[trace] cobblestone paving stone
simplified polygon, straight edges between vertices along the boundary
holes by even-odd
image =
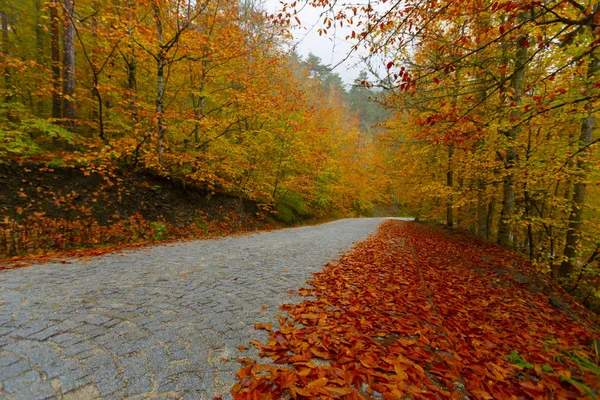
[[[254,323],[276,322],[275,316],[283,314],[278,305],[301,300],[293,291],[304,286],[311,273],[320,270],[326,261],[334,259],[373,232],[383,219],[348,219],[323,225],[281,230],[215,240],[183,242],[112,254],[86,260],[70,260],[71,264],[51,263],[0,272],[0,398],[29,400],[55,398],[70,399],[174,398],[211,399],[216,395],[227,399],[239,365],[235,360],[239,357],[256,357],[255,349],[239,352],[238,345],[246,345],[253,339],[266,340],[266,332],[253,330]]]

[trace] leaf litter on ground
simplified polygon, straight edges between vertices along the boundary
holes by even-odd
[[[560,300],[560,310],[555,305],[560,290],[540,277],[533,266],[514,253],[493,244],[416,223],[390,220],[381,225],[377,233],[335,262],[330,263],[309,282],[311,288],[299,290],[300,294],[309,297],[301,303],[281,306],[289,316],[280,318],[280,328],[257,324],[255,328],[268,330],[270,338],[266,343],[252,342],[260,351],[261,360],[243,359],[232,393],[235,399],[321,398],[368,399],[518,399],[537,398],[558,399],[597,398],[600,385],[597,348],[599,334],[592,316],[576,303]]]

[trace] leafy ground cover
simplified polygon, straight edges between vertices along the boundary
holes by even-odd
[[[600,382],[598,324],[591,315],[536,273],[535,269],[516,254],[491,244],[416,223],[387,220],[374,237],[357,245],[355,249],[314,276],[309,288],[300,290],[308,298],[300,304],[282,306],[289,316],[280,318],[279,330],[267,325],[254,326],[271,332],[267,343],[252,342],[261,350],[262,361],[242,359],[243,366],[238,373],[239,382],[231,389],[235,399],[301,398],[398,399],[410,398],[499,399],[544,398],[597,398]]]
[[[131,247],[164,241],[211,237],[273,228],[280,225],[266,206],[250,200],[183,184],[149,172],[112,169],[100,171],[89,166],[85,167],[24,163],[0,164],[0,269],[8,265],[25,265],[34,260],[43,261],[51,257],[93,256],[125,247]]]

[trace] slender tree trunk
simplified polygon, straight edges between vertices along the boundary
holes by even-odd
[[[583,208],[585,203],[587,171],[591,150],[588,146],[592,143],[595,124],[595,117],[593,113],[593,105],[590,103],[585,106],[588,114],[582,122],[579,140],[579,153],[577,159],[577,173],[573,190],[573,198],[566,238],[564,253],[564,259],[559,268],[559,277],[567,277],[573,272],[577,249],[580,238],[583,219]],[[592,53],[587,73],[588,81],[592,86],[596,80],[596,76],[600,70],[600,53],[598,49]]]
[[[75,38],[74,23],[75,19],[74,8],[74,0],[64,0],[63,43],[63,111],[65,120],[65,126],[69,128],[73,129],[75,125],[76,111],[73,97],[75,90]]]
[[[279,157],[276,174],[272,196],[273,202],[276,202],[276,198],[279,185],[281,169],[284,156],[284,152],[285,142],[283,138],[282,139],[281,148],[280,152]]]
[[[455,144],[452,142],[448,142],[448,155],[446,177],[446,185],[448,189],[448,193],[446,205],[446,226],[452,229],[454,225],[453,204],[454,169],[454,160]],[[452,103],[453,108],[456,108],[458,101],[458,97],[460,82],[459,71],[455,71],[454,78],[454,93]]]
[[[129,55],[127,59],[127,65],[128,89],[131,93],[130,92],[129,102],[130,100],[129,108],[132,114],[131,115],[134,120],[138,117],[135,112],[137,99],[137,65],[134,52],[132,48],[132,54]]]
[[[156,101],[157,127],[157,151],[159,163],[162,166],[164,162],[164,144],[166,128],[164,118],[164,99],[165,83],[164,79],[165,57],[163,50],[163,30],[159,7],[154,4],[154,14],[156,22],[158,46],[159,48],[158,54],[156,58],[157,64],[157,88]]]
[[[492,198],[488,204],[487,216],[486,227],[486,236],[489,240],[492,234],[492,230],[493,222],[495,217],[495,213],[497,201],[495,197],[493,198]]]
[[[502,208],[498,230],[498,244],[505,246],[511,246],[513,237],[512,230],[512,218],[514,213],[515,203],[515,195],[514,191],[515,177],[513,170],[517,163],[518,154],[516,143],[520,129],[518,125],[510,129],[506,134],[508,141],[508,146],[505,157],[505,176],[503,182],[503,197]],[[517,107],[521,104],[521,99],[523,92],[523,88],[525,69],[525,64],[527,60],[527,36],[523,35],[517,41],[517,48],[515,54],[515,69],[511,81],[514,102]],[[518,120],[522,113],[519,109],[515,109],[510,114],[511,120]]]
[[[41,0],[35,0],[36,14],[36,24],[35,28],[36,34],[36,59],[39,65],[43,65],[44,61],[44,35],[42,25],[43,24],[41,16],[42,16],[42,5],[43,5]]]
[[[5,10],[0,11],[0,16],[2,28],[2,50],[3,60],[6,62],[8,59],[10,52],[9,40],[8,27],[8,17]],[[5,98],[5,102],[9,103],[13,101],[14,97],[13,89],[12,76],[11,72],[9,68],[5,68],[4,73],[4,80],[6,92]]]
[[[572,175],[568,175],[565,184],[564,198],[568,201],[570,201],[572,195],[571,191],[573,188]],[[570,130],[568,139],[569,147],[569,151],[573,151],[576,145],[575,134],[572,130],[571,132]],[[567,169],[570,170],[573,166],[573,161],[572,159],[567,162]]]
[[[156,103],[157,125],[157,151],[160,165],[162,166],[164,162],[164,144],[166,128],[164,118],[164,106],[163,102],[164,98],[164,60],[161,54],[157,63],[157,94]]]
[[[157,123],[158,140],[157,141],[157,151],[159,160],[159,164],[162,166],[164,163],[164,144],[166,128],[164,118],[163,102],[164,94],[164,61],[161,57],[158,62],[157,85],[157,99],[156,103]]]
[[[205,110],[206,104],[205,96],[202,94],[196,99],[194,104],[195,108],[194,112],[196,121],[194,129],[194,141],[197,146],[200,140],[200,125],[199,121],[204,118],[205,114]],[[203,93],[205,86],[206,74],[207,60],[203,61],[203,65],[200,79],[199,92]],[[205,153],[208,148],[208,143],[202,149]]]
[[[533,261],[535,256],[535,240],[533,230],[533,215],[536,207],[535,200],[532,198],[527,181],[528,172],[525,176],[526,180],[523,189],[524,190],[525,206],[524,214],[527,222],[527,238],[526,242],[529,248],[529,257],[530,261]],[[526,163],[529,164],[532,152],[532,140],[531,129],[527,129],[527,146],[525,156]]]
[[[128,75],[128,88],[130,92],[129,101],[129,106],[131,121],[132,133],[137,139],[137,128],[139,120],[137,105],[137,63],[136,61],[134,47],[131,45],[131,54],[125,57]],[[139,160],[140,152],[144,143],[152,136],[148,134],[144,134],[141,140],[139,140],[133,152],[133,158],[132,163],[134,168],[138,166]],[[132,33],[130,30],[130,36]]]
[[[133,24],[134,12],[132,11],[134,7],[134,3],[131,0],[127,2],[129,10],[128,35],[131,41],[129,45],[129,55],[123,55],[125,60],[127,71],[127,87],[129,91],[129,108],[132,130],[135,134],[136,127],[138,123],[137,98],[137,64],[134,41],[133,38]]]
[[[454,224],[453,217],[453,195],[452,193],[454,181],[454,167],[453,163],[454,147],[454,143],[449,143],[448,148],[448,165],[446,175],[446,184],[448,188],[449,192],[447,200],[446,209],[446,223],[447,227],[452,228]]]
[[[488,240],[487,231],[488,231],[487,226],[487,205],[485,199],[483,195],[483,190],[480,188],[478,195],[477,213],[478,219],[478,223],[477,236],[485,240]]]
[[[134,52],[133,54],[133,48],[131,49],[132,53],[126,58],[127,75],[128,79],[128,85],[127,87],[130,93],[129,98],[129,107],[130,115],[132,122],[132,126],[134,126],[138,123],[137,106],[137,65]]]
[[[62,115],[61,88],[60,54],[60,25],[58,13],[58,0],[51,0],[49,7],[50,19],[50,30],[51,52],[51,66],[53,86],[52,99],[52,118],[56,120],[60,119]]]
[[[45,38],[43,26],[42,12],[43,4],[41,0],[35,0],[36,14],[36,24],[35,28],[36,34],[36,61],[40,67],[46,65],[46,59],[44,49],[44,40]],[[44,116],[44,101],[38,97],[36,112],[37,116]]]
[[[92,92],[96,98],[98,103],[98,115],[99,137],[103,140],[107,140],[104,128],[104,124],[103,111],[104,108],[103,101],[101,94],[98,88],[99,84],[98,79],[98,75],[94,73]]]

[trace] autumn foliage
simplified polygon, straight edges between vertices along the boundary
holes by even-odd
[[[241,360],[247,364],[238,372],[239,382],[233,389],[235,399],[320,398],[430,398],[516,399],[521,398],[582,398],[600,389],[598,362],[598,334],[580,306],[569,305],[555,298],[557,289],[546,281],[536,277],[535,268],[518,256],[502,248],[456,234],[451,234],[414,223],[388,221],[381,226],[377,234],[314,276],[309,288],[300,293],[311,298],[299,304],[284,305],[288,318],[281,318],[280,328],[260,324],[256,328],[270,331],[268,343],[253,342],[273,362]]]
[[[304,219],[369,213],[377,202],[385,202],[386,179],[372,184],[382,160],[376,151],[377,143],[361,127],[357,113],[349,107],[342,85],[328,85],[313,70],[323,65],[310,65],[286,48],[290,36],[286,28],[274,25],[258,2],[155,0],[131,1],[51,1],[7,1],[2,11],[2,51],[0,55],[0,97],[0,163],[37,164],[36,168],[81,170],[104,177],[106,185],[95,192],[95,202],[102,202],[104,191],[117,184],[114,171],[132,171],[165,177],[178,187],[202,189],[208,196],[221,192],[262,204],[286,224]],[[16,193],[0,194],[0,230],[7,244],[2,252],[11,255],[114,241],[117,236],[129,234],[117,225],[98,226],[83,213],[81,221],[56,220],[37,209],[27,198],[16,208],[7,199]],[[42,188],[47,197],[61,199],[60,187]],[[163,221],[139,221],[140,227]],[[127,227],[138,222],[124,220],[119,223]],[[153,236],[153,229],[144,229],[144,236]],[[10,242],[28,242],[13,246]],[[62,195],[65,205],[70,201]]]
[[[357,3],[317,0],[308,2],[326,14],[321,34],[331,34],[335,27],[349,27],[348,40],[367,53],[373,74],[368,81],[387,90],[386,103],[392,114],[385,124],[384,142],[388,144],[386,173],[393,187],[391,193],[414,216],[443,223],[524,253],[546,273],[576,295],[589,307],[598,309],[600,280],[600,209],[597,113],[600,90],[600,6],[595,2],[507,0],[431,1],[409,0]],[[291,23],[303,4],[289,1],[278,21],[283,24]]]

